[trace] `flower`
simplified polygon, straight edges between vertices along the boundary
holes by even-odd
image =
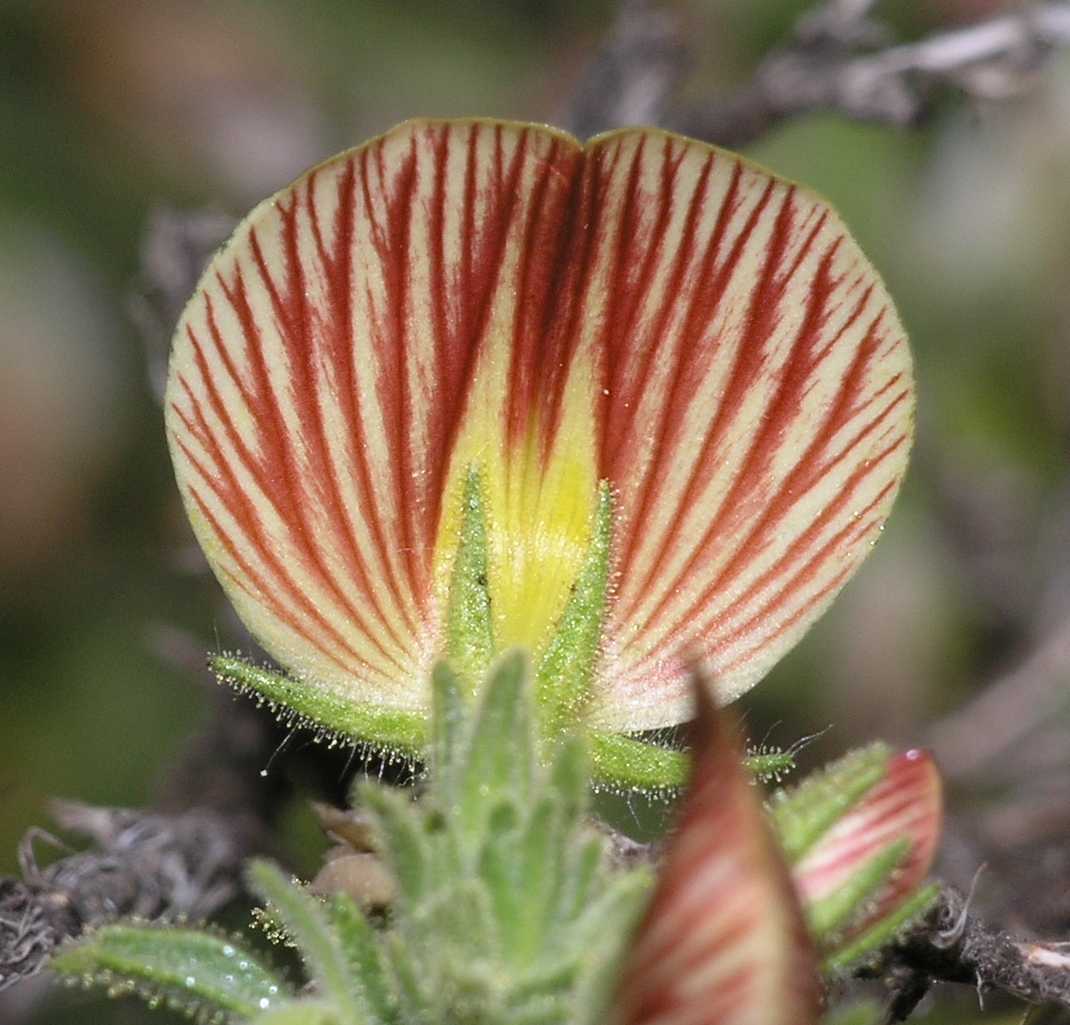
[[[913,424],[913,379],[908,344],[884,287],[834,212],[815,195],[722,150],[650,128],[612,132],[586,144],[546,127],[484,120],[412,121],[318,166],[255,209],[210,263],[176,330],[166,397],[168,439],[186,510],[213,569],[250,631],[299,683],[334,704],[426,717],[430,666],[444,654],[472,665],[472,679],[496,652],[522,645],[536,658],[543,704],[606,734],[649,729],[684,721],[692,711],[684,651],[700,656],[724,702],[747,690],[800,638],[856,569],[881,530],[905,469]]]

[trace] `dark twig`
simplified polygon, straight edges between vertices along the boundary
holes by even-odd
[[[853,119],[902,126],[913,125],[929,111],[938,86],[951,86],[977,99],[1006,98],[1029,86],[1034,72],[1050,49],[1070,44],[1070,5],[1059,2],[1034,5],[978,23],[934,34],[918,42],[893,44],[890,30],[872,17],[873,0],[829,0],[799,19],[790,39],[766,57],[743,87],[728,95],[682,104],[673,96],[688,65],[677,25],[644,0],[631,0],[621,5],[618,20],[581,84],[569,123],[581,135],[639,121],[632,111],[641,111],[647,120],[659,113],[658,123],[685,134],[727,145],[745,145],[784,121],[809,111],[832,111]],[[621,82],[635,83],[631,89],[621,88]]]
[[[128,301],[128,315],[141,336],[145,347],[147,369],[152,392],[161,403],[166,383],[167,363],[172,331],[210,255],[231,234],[236,220],[220,211],[206,210],[181,212],[160,207],[151,214],[141,247],[141,273]]]
[[[36,864],[35,842],[53,837],[36,829],[27,832],[20,854],[22,878],[0,878],[0,990],[37,973],[58,944],[89,926],[123,915],[209,917],[237,895],[243,861],[268,846],[271,824],[286,783],[278,776],[263,780],[258,771],[278,741],[274,724],[246,703],[238,703],[212,683],[216,707],[205,729],[193,738],[169,775],[156,809],[111,809],[61,802],[54,805],[53,816],[62,828],[91,842],[86,851],[68,854],[43,869]],[[178,213],[161,209],[152,216],[142,248],[142,271],[130,304],[130,314],[145,343],[150,381],[156,394],[162,397],[171,331],[208,258],[231,230],[234,220],[216,212]],[[155,647],[192,674],[203,671],[203,654],[175,631],[156,632]]]
[[[1039,942],[1015,938],[969,914],[967,897],[947,887],[921,925],[885,954],[881,961],[864,969],[861,976],[883,978],[890,989],[888,1021],[904,1021],[934,982],[964,983],[975,987],[981,996],[987,991],[1001,991],[1033,1004],[1052,1004],[1070,1010],[1070,949],[1064,944]]]
[[[833,111],[853,119],[902,126],[915,124],[929,111],[937,85],[951,85],[978,99],[1004,98],[1024,89],[1043,55],[1051,48],[1070,43],[1070,6],[1055,2],[931,36],[919,42],[891,46],[862,54],[858,48],[881,35],[879,26],[863,18],[853,23],[850,18],[804,19],[791,42],[766,57],[746,87],[723,104],[699,104],[672,117],[672,126],[684,132],[736,145],[748,142],[782,121],[809,111]]]
[[[582,78],[568,107],[561,115],[561,123],[581,139],[607,129],[624,125],[661,123],[666,115],[666,104],[691,65],[679,15],[667,7],[660,7],[646,0],[622,0],[616,20]]]
[[[37,863],[35,848],[43,839],[62,847],[53,837],[39,830],[30,830],[21,847],[22,879],[0,879],[0,990],[43,969],[51,952],[66,938],[78,935],[84,928],[128,914],[154,919],[163,916],[208,917],[234,897],[241,865],[254,846],[240,821],[211,810],[197,809],[176,815],[155,814],[139,810],[97,808],[75,803],[57,802],[53,810],[57,822],[68,831],[92,839],[93,847],[82,853],[72,853],[41,869]]]
[[[93,807],[73,802],[54,802],[52,816],[62,830],[90,841],[86,850],[75,853],[41,829],[28,830],[20,850],[21,878],[0,879],[0,990],[37,973],[58,944],[81,933],[84,928],[126,915],[153,918],[180,915],[199,920],[216,913],[239,894],[243,862],[252,855],[271,849],[272,822],[283,803],[288,782],[276,773],[264,778],[259,771],[278,739],[275,724],[248,702],[235,702],[229,693],[213,685],[214,706],[204,729],[190,740],[182,756],[169,772],[156,809],[118,809]],[[42,869],[38,864],[36,853],[43,841],[67,853]],[[187,646],[171,638],[172,658],[188,661]],[[204,677],[203,660],[195,658]]]
[[[39,828],[28,831],[20,849],[21,878],[0,878],[0,991],[41,971],[52,951],[66,939],[78,936],[84,928],[129,914],[147,918],[182,915],[196,919],[211,917],[239,893],[242,865],[249,856],[269,849],[273,818],[282,804],[287,781],[275,774],[265,779],[258,773],[278,739],[276,725],[247,702],[239,702],[212,681],[212,709],[205,727],[192,738],[168,774],[155,810],[98,808],[71,802],[54,802],[52,816],[61,829],[90,841],[86,850],[74,853]],[[172,630],[166,655],[194,675],[210,680],[201,655]],[[36,855],[42,840],[68,853],[45,868],[39,868]],[[155,649],[163,655],[161,637],[155,637]]]

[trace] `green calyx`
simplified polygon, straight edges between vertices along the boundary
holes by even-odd
[[[256,665],[236,655],[212,655],[208,663],[218,679],[242,695],[249,695],[272,711],[280,721],[295,728],[308,728],[317,739],[332,745],[365,747],[385,755],[417,762],[434,761],[435,738],[431,734],[432,724],[424,714],[363,703],[340,697],[266,667]],[[590,771],[595,784],[613,789],[653,792],[675,792],[685,785],[690,764],[687,752],[627,736],[587,729],[577,720],[572,731],[587,735]],[[790,751],[761,750],[749,752],[744,764],[759,782],[775,782],[796,767]],[[460,689],[473,698],[472,676],[454,670],[453,660],[438,663],[432,673],[432,691],[436,676],[453,671]],[[568,734],[567,723],[557,720],[560,730],[549,738],[552,742]]]
[[[690,757],[685,750],[657,745],[633,737],[590,730],[589,737],[593,777],[600,785],[650,792],[679,790],[686,784],[690,767]],[[775,783],[795,769],[795,757],[792,751],[763,748],[748,750],[743,765],[759,783]]]
[[[795,864],[852,808],[883,779],[887,771],[890,754],[888,747],[881,743],[875,743],[847,755],[819,771],[811,774],[798,786],[777,791],[769,801],[769,810],[783,849],[790,863]]]
[[[599,487],[588,550],[556,628],[540,657],[535,671],[534,702],[542,744],[552,746],[581,721],[600,655],[607,600],[613,526],[613,502],[608,484],[604,481]],[[496,650],[493,625],[493,596],[489,590],[487,509],[480,472],[474,466],[468,470],[462,497],[463,505],[459,540],[452,573],[446,611],[446,657],[470,688],[482,678]]]
[[[495,651],[491,602],[488,579],[487,513],[480,473],[473,466],[466,476],[462,497],[463,508],[459,541],[450,583],[446,615],[446,656],[468,688],[472,692],[485,675]]]
[[[883,949],[907,933],[926,915],[936,902],[940,893],[940,885],[934,882],[921,887],[891,913],[848,942],[839,946],[826,956],[822,967],[826,974],[834,976],[844,976],[853,969],[878,958]]]
[[[428,725],[424,714],[343,698],[317,685],[292,678],[273,670],[253,664],[237,656],[220,654],[209,657],[209,666],[218,679],[240,694],[253,696],[258,704],[266,705],[280,721],[295,728],[307,728],[314,732],[316,738],[332,745],[363,745],[386,754],[421,761],[427,741]]]
[[[549,761],[558,746],[578,731],[587,734],[590,770],[597,784],[618,790],[677,791],[686,781],[689,761],[685,752],[626,736],[591,730],[585,724],[585,709],[595,684],[608,601],[614,523],[613,498],[607,481],[599,485],[588,550],[557,625],[534,666],[532,703],[538,738],[534,757]],[[210,666],[221,681],[267,705],[285,724],[309,729],[326,743],[365,746],[386,755],[421,762],[429,760],[428,745],[435,746],[426,713],[353,700],[322,687],[243,660],[237,656],[221,654],[210,658]],[[474,700],[498,651],[494,635],[493,596],[490,588],[487,505],[481,472],[471,466],[464,481],[458,546],[451,571],[444,620],[444,656],[463,694]],[[794,766],[791,754],[766,750],[749,756],[747,766],[761,780],[775,780]]]
[[[607,603],[613,527],[613,502],[608,483],[604,481],[600,484],[590,544],[584,562],[555,632],[538,665],[535,682],[535,699],[543,734],[548,737],[560,736],[572,728],[582,715],[591,690],[599,657]]]

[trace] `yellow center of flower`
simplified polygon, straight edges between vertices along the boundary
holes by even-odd
[[[435,551],[435,578],[441,608],[445,606],[462,524],[464,482],[472,467],[480,474],[486,510],[487,580],[495,650],[524,646],[538,660],[557,626],[581,571],[591,542],[598,502],[598,485],[589,379],[585,373],[574,378],[566,388],[564,405],[548,453],[543,449],[544,427],[536,413],[520,442],[507,443],[500,401],[490,401],[494,388],[506,386],[492,360],[481,371],[464,424],[452,456]]]

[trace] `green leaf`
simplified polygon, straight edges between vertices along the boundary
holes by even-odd
[[[584,958],[565,960],[557,959],[550,959],[549,967],[540,966],[530,971],[513,985],[508,996],[509,1006],[518,1006],[527,1001],[554,994],[564,994],[569,995],[580,972]]]
[[[309,972],[325,997],[335,1005],[346,1025],[358,1025],[375,1022],[358,981],[353,976],[348,956],[322,902],[292,883],[277,867],[267,861],[255,860],[247,868],[247,877],[250,888],[271,907],[272,913],[284,927],[300,953]]]
[[[622,945],[628,937],[649,895],[654,876],[641,868],[613,875],[604,889],[584,906],[568,933],[567,942],[560,947],[565,955],[586,955],[595,947],[612,946],[618,940]]]
[[[490,810],[502,802],[511,801],[522,807],[532,786],[534,771],[529,698],[527,692],[529,669],[526,655],[519,650],[504,655],[491,671],[483,689],[479,708],[466,751],[456,806],[457,827],[464,842],[471,847],[479,846]]]
[[[770,800],[769,805],[772,821],[786,856],[790,863],[798,862],[842,816],[884,778],[890,755],[887,745],[877,743],[851,753],[810,776],[794,788],[777,791]]]
[[[59,951],[49,965],[61,974],[92,979],[106,986],[148,991],[173,998],[190,1010],[209,1008],[245,1019],[293,995],[285,982],[234,941],[205,932],[152,925],[110,924],[89,932]]]
[[[421,909],[419,918],[409,924],[420,933],[420,942],[425,945],[431,937],[442,946],[441,955],[459,958],[463,965],[472,965],[485,960],[494,950],[493,914],[486,889],[477,878],[452,881],[453,885],[443,889]]]
[[[417,904],[425,894],[428,885],[429,857],[428,845],[423,835],[420,814],[408,794],[371,783],[361,783],[358,789],[361,801],[371,814],[377,829],[381,850],[398,885],[401,897],[411,906]]]
[[[239,693],[253,695],[259,703],[266,704],[279,720],[289,725],[314,731],[318,738],[340,743],[367,744],[384,751],[415,759],[422,758],[427,739],[428,727],[424,715],[382,705],[362,703],[343,698],[325,688],[297,680],[231,655],[214,655],[209,658],[209,666],[218,679]]]
[[[486,533],[486,510],[482,481],[478,470],[475,466],[469,468],[465,481],[462,499],[463,506],[458,544],[450,585],[446,614],[446,646],[448,658],[466,684],[470,693],[474,693],[485,676],[495,651],[490,597],[488,589],[488,545]]]
[[[548,994],[531,998],[525,1002],[508,1008],[508,1025],[558,1025],[569,1021],[570,1003],[567,994]]]
[[[563,883],[558,900],[557,921],[563,925],[570,923],[582,914],[595,890],[605,858],[605,844],[600,836],[591,835],[565,852],[566,864]]]
[[[517,869],[516,849],[518,838],[516,830],[505,831],[496,817],[492,817],[487,841],[480,853],[478,870],[480,878],[485,886],[494,922],[495,932],[503,957],[514,962],[520,943],[521,916],[521,897]]]
[[[618,986],[622,951],[618,950],[611,957],[600,951],[597,957],[593,958],[577,987],[577,992],[574,1001],[574,1016],[572,1020],[576,1025],[606,1025],[609,1009]]]
[[[871,928],[825,959],[823,967],[826,973],[840,975],[877,954],[884,947],[890,944],[915,923],[930,909],[940,893],[939,884],[933,883],[921,889],[890,915],[882,919]]]
[[[438,981],[432,974],[432,967],[426,964],[418,965],[415,960],[416,951],[410,950],[404,939],[394,932],[385,937],[385,951],[398,989],[400,1018],[405,1023],[428,1023],[438,1020],[433,1014],[428,992],[421,983],[426,982],[429,989],[434,989]],[[425,953],[422,945],[419,953]]]
[[[340,1016],[337,1008],[327,1002],[315,999],[305,999],[288,1002],[277,1008],[257,1015],[248,1025],[349,1025]]]
[[[351,975],[359,984],[365,1001],[372,1013],[372,1019],[376,1024],[391,1025],[397,1021],[397,1003],[384,967],[378,935],[360,909],[348,895],[337,894],[329,906],[330,917],[348,961]]]
[[[911,844],[906,838],[885,847],[848,878],[844,884],[822,899],[806,907],[807,920],[816,939],[821,940],[828,938],[849,921],[888,880],[909,853]]]
[[[560,827],[560,815],[557,802],[551,795],[546,795],[535,805],[521,839],[518,852],[520,887],[519,923],[517,955],[521,963],[530,960],[543,945],[556,896],[561,882],[559,875],[561,850],[564,835]]]
[[[428,770],[441,806],[447,808],[451,806],[458,773],[466,724],[470,717],[469,702],[465,699],[460,678],[448,662],[439,661],[432,670],[432,695],[431,740],[428,756]]]
[[[589,547],[567,603],[548,646],[539,662],[535,677],[535,702],[543,740],[554,744],[573,729],[589,696],[600,653],[606,606],[614,520],[612,494],[607,481],[599,484],[598,499]]]
[[[619,982],[621,961],[624,953],[630,943],[637,921],[649,895],[652,878],[644,872],[635,870],[619,877],[600,899],[590,904],[577,923],[577,928],[570,931],[570,938],[584,955],[582,962],[582,973],[576,984],[572,1025],[604,1025],[609,1007]]]
[[[581,821],[589,803],[590,773],[586,741],[582,734],[574,733],[561,744],[556,753],[550,770],[549,781],[550,790],[556,797],[561,814],[562,829],[567,831],[576,827]]]

